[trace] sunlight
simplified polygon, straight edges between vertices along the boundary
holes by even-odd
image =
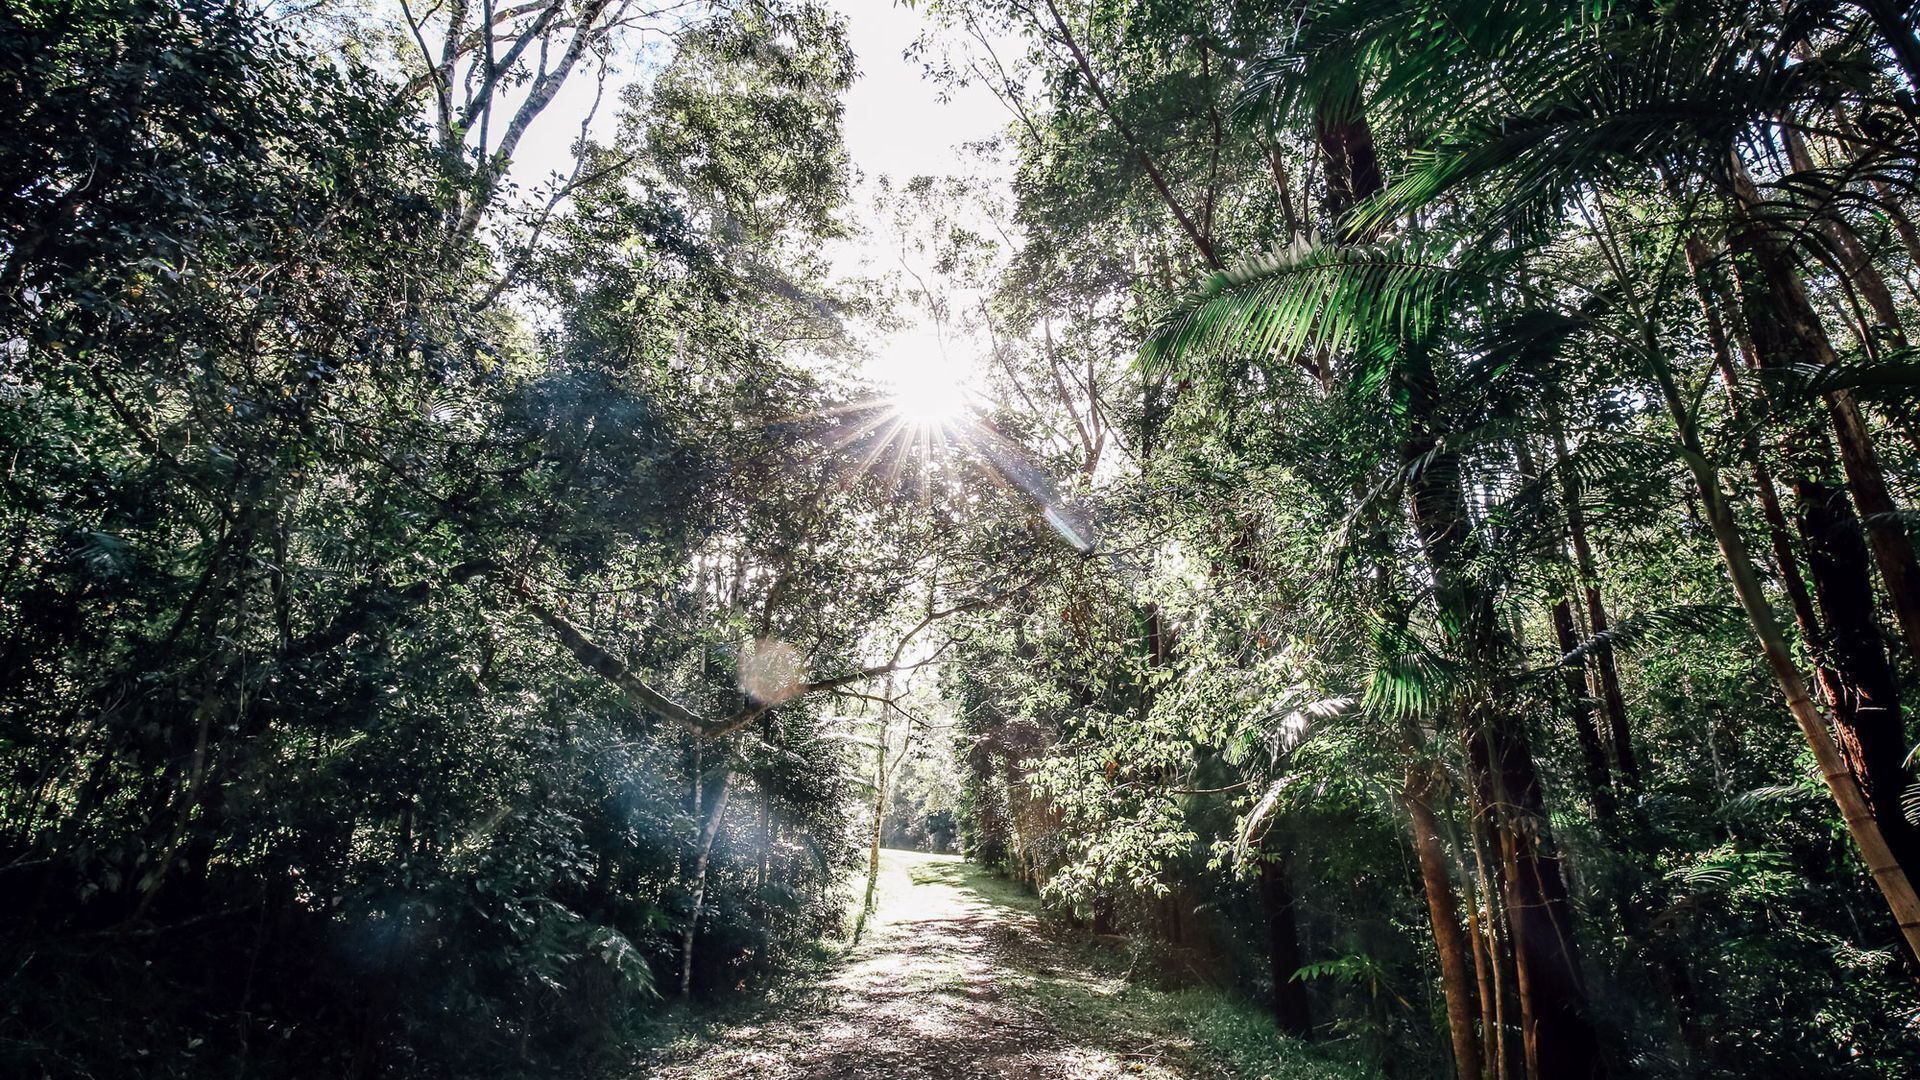
[[[865,395],[823,411],[821,417],[835,417],[836,430],[827,442],[832,450],[847,453],[843,466],[849,479],[869,474],[890,485],[905,480],[918,488],[922,502],[932,500],[934,486],[944,486],[963,465],[954,461],[955,454],[976,447],[992,430],[980,421],[990,411],[977,386],[977,366],[969,360],[956,360],[946,353],[937,334],[924,331],[893,335],[882,347],[864,355],[854,373]]]
[[[1019,446],[999,431],[993,419],[998,409],[984,391],[984,365],[973,359],[955,359],[934,333],[896,335],[886,348],[866,354],[857,373],[874,395],[832,408],[819,415],[838,417],[839,429],[827,442],[834,451],[848,451],[847,476],[873,475],[893,484],[912,471],[922,502],[931,499],[935,483],[945,484],[970,468],[1010,492],[1017,492],[1040,510],[1046,523],[1067,543],[1084,554],[1095,550],[1090,521],[1063,501],[1051,478]]]
[[[895,354],[874,364],[876,379],[886,391],[889,410],[910,428],[922,432],[948,429],[963,420],[968,410],[970,396],[966,367],[931,356],[921,358]]]
[[[893,411],[910,426],[916,428],[943,428],[961,419],[965,410],[965,390],[941,377],[917,378],[894,387],[888,400]]]

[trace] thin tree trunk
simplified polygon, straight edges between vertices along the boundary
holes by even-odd
[[[1557,407],[1550,406],[1554,452],[1566,505],[1567,529],[1591,631],[1599,639],[1593,651],[1593,675],[1608,725],[1608,735],[1624,786],[1630,790],[1639,786],[1639,768],[1620,684],[1616,654],[1607,635],[1611,624],[1599,587],[1597,565],[1589,543],[1579,488],[1566,467],[1568,450]]]
[[[869,847],[869,859],[861,913],[856,922],[853,938],[854,944],[859,942],[867,921],[872,915],[876,907],[882,833],[886,807],[887,789],[887,746],[888,726],[883,717],[876,753],[873,818]]]
[[[1890,288],[1853,230],[1836,216],[1822,216],[1819,228],[1840,260],[1846,274],[1873,314],[1876,323],[1896,346],[1905,346],[1906,338]],[[1793,168],[1800,172],[1812,172],[1816,167],[1804,137],[1792,126],[1782,126],[1782,133]],[[1869,336],[1863,336],[1862,345],[1870,354],[1876,350]]]
[[[1536,769],[1525,737],[1516,731],[1490,727],[1475,733],[1470,743],[1469,759],[1492,807],[1521,1007],[1522,1049],[1532,1080],[1604,1076],[1597,1033],[1585,1015],[1586,993],[1574,942],[1570,907],[1559,863],[1543,830],[1544,814]]]
[[[1472,846],[1478,893],[1484,898],[1487,964],[1491,978],[1484,983],[1482,1017],[1487,1026],[1484,1039],[1486,1050],[1484,1057],[1495,1080],[1507,1080],[1509,1072],[1506,977],[1510,962],[1509,934],[1504,925],[1504,911],[1497,899],[1504,893],[1497,866],[1488,856],[1488,842],[1494,831],[1493,808],[1487,804],[1481,787],[1477,782],[1469,785],[1466,794],[1470,801],[1469,838]],[[1486,1007],[1485,997],[1491,997],[1491,1008]]]
[[[1569,699],[1569,706],[1582,756],[1585,780],[1594,804],[1596,816],[1603,821],[1611,820],[1617,810],[1606,753],[1594,719],[1593,711],[1587,693],[1589,688],[1579,668],[1562,663],[1563,684]],[[1552,605],[1551,616],[1559,649],[1563,657],[1574,651],[1579,644],[1569,601],[1561,598]]]
[[[1469,939],[1472,947],[1481,1024],[1480,1040],[1483,1075],[1493,1074],[1504,1077],[1504,1069],[1500,1064],[1500,1056],[1503,1052],[1498,1029],[1501,1014],[1498,1005],[1499,987],[1492,963],[1492,927],[1483,923],[1480,906],[1476,897],[1467,912]]]
[[[757,886],[764,890],[769,883],[770,854],[772,842],[771,803],[770,793],[763,788],[760,793],[761,797],[759,828],[759,847],[757,863]]]
[[[1811,649],[1821,638],[1810,592],[1801,571],[1771,471],[1766,463],[1755,424],[1748,417],[1726,325],[1722,321],[1708,278],[1709,253],[1704,241],[1696,236],[1688,239],[1685,249],[1705,327],[1735,424],[1740,433],[1742,449],[1750,465],[1777,572],[1803,639]],[[1742,338],[1742,351],[1750,351],[1750,345]],[[1749,359],[1749,365],[1757,367],[1757,360]]]
[[[412,857],[414,842],[413,838],[415,810],[415,799],[410,795],[405,797],[400,810],[395,847],[395,859],[403,864]]]
[[[1456,1077],[1460,1080],[1480,1080],[1483,1066],[1480,1044],[1475,1029],[1478,988],[1469,953],[1471,948],[1460,926],[1458,907],[1433,805],[1441,789],[1438,764],[1429,759],[1410,764],[1404,777],[1404,799],[1411,821],[1416,853],[1441,972]]]
[[[146,884],[127,923],[132,924],[142,919],[163,887],[171,867],[188,835],[194,809],[199,805],[202,786],[208,771],[210,739],[216,713],[224,711],[220,693],[226,678],[217,675],[207,686],[195,710],[195,736],[188,778],[180,802],[178,815],[162,854],[149,874]]]
[[[1483,731],[1469,736],[1468,749],[1469,769],[1475,785],[1481,792],[1480,801],[1486,808],[1486,820],[1509,931],[1508,944],[1512,951],[1517,998],[1520,1009],[1521,1048],[1527,1080],[1541,1080],[1539,1056],[1539,1034],[1535,1022],[1536,1003],[1532,983],[1532,971],[1526,960],[1525,935],[1534,928],[1526,921],[1514,880],[1518,874],[1517,853],[1511,841],[1510,811],[1501,795],[1495,775],[1495,760]]]
[[[683,999],[690,998],[698,922],[702,912],[712,849],[725,813],[731,789],[731,772],[723,772],[712,800],[712,809],[701,823],[701,830],[697,840],[697,852],[691,877],[692,889],[692,904],[688,922],[682,933],[682,964],[678,994]],[[699,814],[700,790],[703,785],[701,775],[696,771],[694,785],[697,820],[701,820]]]
[[[892,777],[907,757],[912,745],[913,729],[909,726],[900,752],[889,765],[888,748],[890,725],[883,711],[877,741],[873,822],[870,840],[869,864],[861,914],[857,919],[852,939],[857,944],[870,917],[874,914],[877,904],[877,889],[884,824]]]
[[[1302,964],[1294,897],[1292,893],[1284,853],[1265,850],[1261,864],[1260,891],[1268,940],[1270,968],[1274,983],[1273,1015],[1277,1027],[1287,1034],[1304,1039],[1312,1036],[1311,1016],[1305,984],[1295,977]]]
[[[1150,182],[1209,268],[1217,270],[1224,268],[1208,235],[1202,231],[1176,197],[1170,185],[1154,160],[1111,100],[1093,68],[1089,59],[1077,41],[1054,0],[1042,0],[1063,45],[1067,49],[1093,97],[1147,174]]]

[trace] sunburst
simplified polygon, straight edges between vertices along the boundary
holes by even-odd
[[[956,452],[977,439],[978,419],[983,410],[978,393],[968,385],[972,368],[902,353],[868,361],[864,375],[875,394],[814,414],[822,418],[833,418],[835,429],[825,443],[830,450],[849,453],[845,480],[869,475],[892,485],[902,482],[911,467],[914,475],[908,482],[918,486],[923,499],[931,496],[936,473],[946,474]]]
[[[1053,482],[1021,446],[1000,432],[995,421],[996,407],[971,385],[972,367],[896,354],[868,363],[865,374],[874,394],[807,415],[830,424],[819,445],[840,458],[837,470],[843,487],[869,478],[896,489],[915,490],[923,503],[934,501],[936,487],[942,490],[978,477],[1031,503],[1051,529],[1075,549],[1089,553],[1094,547],[1086,521],[1063,501]]]
[[[874,381],[884,392],[886,410],[911,433],[917,435],[943,432],[964,423],[969,414],[973,392],[970,385],[973,374],[969,365],[954,363],[943,357],[897,353],[874,361],[870,366]]]

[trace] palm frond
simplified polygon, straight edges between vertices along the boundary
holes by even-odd
[[[1281,798],[1285,791],[1296,782],[1297,777],[1287,776],[1271,782],[1262,797],[1242,822],[1235,841],[1235,855],[1237,860],[1244,860],[1249,857],[1253,844],[1258,837],[1264,834],[1265,827],[1279,808]]]
[[[1664,170],[1680,174],[1722,176],[1732,148],[1755,142],[1759,133],[1818,93],[1832,71],[1784,64],[1744,48],[1705,49],[1702,44],[1736,32],[1733,28],[1694,27],[1694,33],[1681,35],[1615,18],[1602,34],[1559,36],[1557,48],[1545,48],[1516,67],[1498,68],[1499,92],[1460,99],[1439,136],[1412,156],[1412,167],[1372,204],[1355,210],[1355,227],[1377,230],[1465,184],[1498,179],[1500,220],[1506,231],[1523,242],[1549,227],[1578,192],[1593,185],[1649,178]],[[1445,96],[1444,79],[1426,78],[1419,88]]]
[[[1770,806],[1812,805],[1817,797],[1804,785],[1794,784],[1764,785],[1741,793],[1728,799],[1721,807],[1719,812],[1722,817],[1740,816]]]
[[[1579,508],[1590,515],[1641,504],[1646,486],[1674,467],[1678,459],[1673,448],[1666,443],[1632,438],[1592,439],[1572,449],[1565,458],[1548,463],[1538,475],[1519,482],[1505,498],[1489,507],[1489,514],[1503,523],[1546,523],[1551,516],[1566,512],[1564,489],[1570,484],[1578,496]],[[1552,530],[1557,537],[1561,527],[1555,524]]]
[[[1785,857],[1775,852],[1748,852],[1721,850],[1706,853],[1696,863],[1676,869],[1669,876],[1674,883],[1693,891],[1726,888],[1763,874],[1778,872],[1788,866]]]
[[[1560,666],[1577,667],[1603,646],[1622,652],[1629,651],[1665,633],[1701,634],[1733,627],[1740,620],[1737,612],[1728,606],[1715,604],[1686,604],[1634,613],[1619,620],[1605,632],[1591,636],[1561,657]]]
[[[1375,629],[1375,645],[1378,655],[1373,669],[1366,677],[1360,704],[1396,720],[1405,721],[1435,715],[1453,698],[1466,676],[1459,663],[1436,650],[1405,627],[1380,622]]]
[[[1309,121],[1313,113],[1351,108],[1362,85],[1374,102],[1410,117],[1421,127],[1483,109],[1517,78],[1517,60],[1549,72],[1580,39],[1566,31],[1593,25],[1612,6],[1600,0],[1500,0],[1468,6],[1441,0],[1390,0],[1383,2],[1311,4],[1302,12],[1298,32],[1278,49],[1256,58],[1249,66],[1237,112],[1251,114],[1271,124]]]
[[[1782,407],[1798,408],[1797,399],[1820,396],[1838,390],[1851,390],[1878,396],[1909,396],[1920,392],[1920,348],[1907,347],[1893,350],[1878,360],[1844,360],[1835,364],[1795,363],[1768,369],[1761,374],[1776,400],[1783,399]]]
[[[1466,290],[1486,288],[1510,261],[1505,254],[1490,255],[1472,267],[1455,266],[1439,254],[1409,245],[1333,246],[1300,239],[1288,248],[1213,274],[1163,316],[1141,347],[1139,360],[1148,371],[1163,372],[1181,361],[1209,361],[1227,354],[1289,357],[1319,350],[1351,350],[1370,341],[1421,339],[1439,325],[1447,305]]]

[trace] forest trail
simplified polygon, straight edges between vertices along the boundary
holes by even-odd
[[[815,986],[768,1001],[763,1015],[721,1028],[718,1038],[649,1074],[669,1080],[798,1080],[922,1078],[926,1080],[1097,1080],[1112,1077],[1193,1080],[1239,1076],[1178,1031],[1119,975],[1101,972],[1086,953],[1089,943],[1068,938],[1044,924],[1030,898],[955,857],[886,850],[883,855],[879,922]]]

